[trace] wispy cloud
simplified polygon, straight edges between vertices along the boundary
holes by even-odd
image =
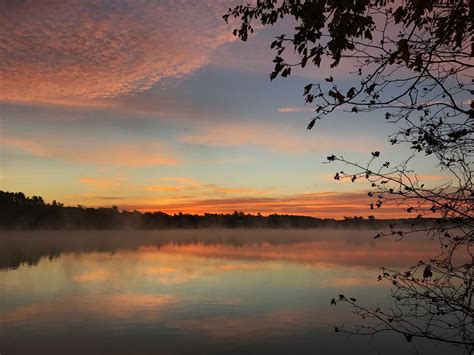
[[[313,112],[314,110],[314,108],[306,107],[297,107],[290,106],[286,107],[282,107],[278,108],[278,112],[282,113],[286,113],[303,112]]]
[[[177,184],[183,185],[194,186],[199,186],[200,184],[199,182],[193,179],[186,177],[166,176],[164,177],[159,178],[160,181]]]
[[[177,160],[170,155],[166,146],[157,142],[151,143],[105,143],[98,142],[91,144],[87,142],[69,141],[55,137],[38,137],[35,139],[28,137],[4,137],[0,140],[0,144],[16,148],[37,157],[53,159],[74,163],[84,164],[111,165],[130,167],[151,166],[176,164]]]
[[[179,141],[186,144],[212,146],[210,147],[239,147],[244,146],[259,147],[272,152],[287,153],[328,152],[332,150],[347,150],[367,153],[374,149],[380,144],[367,137],[357,136],[352,136],[351,140],[344,140],[339,137],[321,136],[317,136],[303,129],[297,130],[297,127],[274,123],[247,123],[243,122],[241,123],[228,123],[205,128],[197,132],[179,137]]]
[[[268,193],[262,197],[249,194],[242,196],[224,196],[217,198],[192,198],[184,195],[180,200],[177,195],[175,201],[171,200],[161,203],[150,202],[139,204],[120,204],[120,208],[128,210],[155,211],[163,211],[169,213],[176,213],[180,212],[187,213],[231,213],[236,210],[248,213],[255,213],[270,214],[274,213],[283,214],[290,214],[338,218],[357,215],[363,216],[374,215],[378,217],[387,217],[408,216],[402,207],[388,205],[381,209],[371,210],[369,206],[370,200],[365,191],[347,193],[326,192],[280,196]]]
[[[123,198],[125,197],[117,196],[96,196],[95,198],[100,200],[109,201],[117,201],[125,199]]]
[[[120,177],[106,178],[81,177],[80,180],[81,183],[92,186],[93,187],[99,189],[116,190],[122,187],[127,180],[127,178]],[[103,196],[102,199],[104,199]]]
[[[204,183],[185,177],[164,177],[157,179],[158,184],[149,185],[145,187],[146,190],[158,192],[192,192],[193,196],[198,197],[205,195],[211,195],[215,196],[226,195],[260,195],[275,191],[275,188],[260,189],[256,188],[244,187],[220,186],[222,185]]]
[[[146,187],[146,189],[150,191],[163,192],[174,192],[181,191],[191,188],[189,187],[181,186],[161,185],[151,185]]]
[[[46,2],[2,2],[0,16],[0,85],[8,90],[0,90],[0,101],[80,103],[85,100],[110,97],[145,90],[163,79],[183,77],[206,64],[213,49],[235,39],[220,17],[230,4],[224,1],[175,1],[119,0],[112,2],[104,0],[94,0],[86,2],[76,1],[53,0]]]

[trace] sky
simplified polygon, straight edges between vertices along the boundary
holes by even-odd
[[[160,211],[171,213],[226,213],[236,211],[267,214],[279,213],[341,218],[345,216],[372,215],[382,218],[401,215],[401,209],[394,207],[373,211],[368,208],[367,184],[334,181],[333,175],[342,166],[323,164],[328,155],[335,154],[357,161],[367,161],[372,151],[380,150],[383,158],[394,161],[405,155],[403,149],[391,147],[386,138],[394,127],[386,123],[381,112],[355,116],[340,109],[308,131],[306,126],[312,116],[311,107],[304,104],[303,87],[307,84],[330,76],[347,83],[355,79],[342,69],[332,70],[327,67],[296,70],[289,78],[270,81],[272,53],[270,45],[274,37],[288,29],[283,24],[272,28],[258,29],[248,42],[242,43],[232,35],[232,25],[226,25],[221,17],[235,0],[113,0],[78,0],[16,1],[0,0],[0,189],[42,196],[48,201],[57,200],[69,205],[104,206],[117,205],[121,210]],[[429,182],[443,179],[434,165],[426,161],[416,169]]]

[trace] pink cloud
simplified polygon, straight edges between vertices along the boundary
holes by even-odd
[[[86,100],[104,98],[145,90],[161,80],[168,78],[180,78],[189,74],[207,63],[211,52],[221,44],[234,40],[231,32],[220,17],[231,3],[224,1],[173,1],[169,2],[136,0],[118,0],[113,2],[102,0],[85,2],[66,0],[52,0],[47,2],[27,1],[8,3],[0,12],[0,87],[0,101],[16,102],[80,103]]]
[[[302,112],[314,112],[314,108],[306,107],[280,107],[279,109],[278,107],[278,112],[283,113]]]

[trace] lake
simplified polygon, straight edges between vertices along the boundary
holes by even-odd
[[[187,230],[159,231],[96,231],[2,232],[0,239],[0,354],[237,354],[437,354],[456,353],[455,348],[438,346],[416,339],[409,344],[399,335],[378,335],[374,337],[349,336],[334,332],[334,326],[349,328],[364,322],[352,314],[348,305],[330,306],[330,300],[340,294],[357,298],[368,305],[390,306],[390,285],[377,281],[380,266],[401,268],[433,255],[437,246],[418,236],[401,241],[372,239],[378,231],[370,230]]]

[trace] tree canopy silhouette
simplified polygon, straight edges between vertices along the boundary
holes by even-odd
[[[35,230],[66,229],[95,229],[100,230],[113,229],[179,229],[216,228],[264,228],[281,229],[290,228],[299,229],[322,228],[364,228],[387,227],[389,223],[394,223],[398,220],[376,220],[372,215],[367,219],[358,216],[346,217],[342,220],[337,220],[330,218],[323,219],[314,217],[293,215],[272,214],[267,216],[247,214],[241,211],[225,214],[218,214],[206,213],[202,215],[177,213],[173,215],[161,212],[120,211],[117,206],[93,208],[80,205],[76,206],[66,206],[55,201],[47,203],[39,196],[29,197],[20,192],[6,192],[0,190],[0,230],[28,229]],[[410,223],[424,224],[433,222],[432,220],[422,219],[413,219]]]
[[[307,129],[317,128],[317,121],[340,109],[357,114],[368,112],[379,112],[382,119],[393,124],[394,130],[387,140],[394,145],[408,145],[410,152],[401,162],[380,161],[382,153],[375,150],[367,163],[353,162],[336,155],[328,156],[327,163],[342,163],[349,170],[336,172],[335,180],[366,180],[371,191],[367,194],[375,199],[368,208],[378,209],[391,200],[416,216],[434,216],[438,223],[428,228],[408,223],[392,225],[389,235],[402,238],[421,232],[440,241],[440,253],[404,271],[383,269],[379,279],[392,281],[395,306],[388,310],[365,307],[360,302],[341,295],[330,303],[344,302],[351,305],[356,313],[370,322],[353,331],[337,326],[336,331],[371,335],[388,330],[403,335],[407,341],[420,337],[457,345],[470,354],[474,351],[473,296],[474,273],[472,248],[474,237],[474,196],[472,186],[474,115],[474,86],[474,2],[465,0],[408,0],[404,1],[382,0],[358,0],[344,1],[322,0],[258,0],[254,3],[230,8],[223,19],[236,25],[233,34],[245,42],[256,29],[291,19],[294,26],[275,38],[270,47],[275,51],[274,68],[269,79],[290,76],[293,68],[321,67],[327,64],[332,68],[343,68],[348,74],[340,81],[331,76],[317,82],[308,83],[302,90],[306,103],[314,106],[314,115],[308,124]],[[414,157],[429,157],[436,161],[439,168],[451,180],[438,186],[428,187],[418,179],[410,164]],[[382,233],[375,238],[388,236]]]

